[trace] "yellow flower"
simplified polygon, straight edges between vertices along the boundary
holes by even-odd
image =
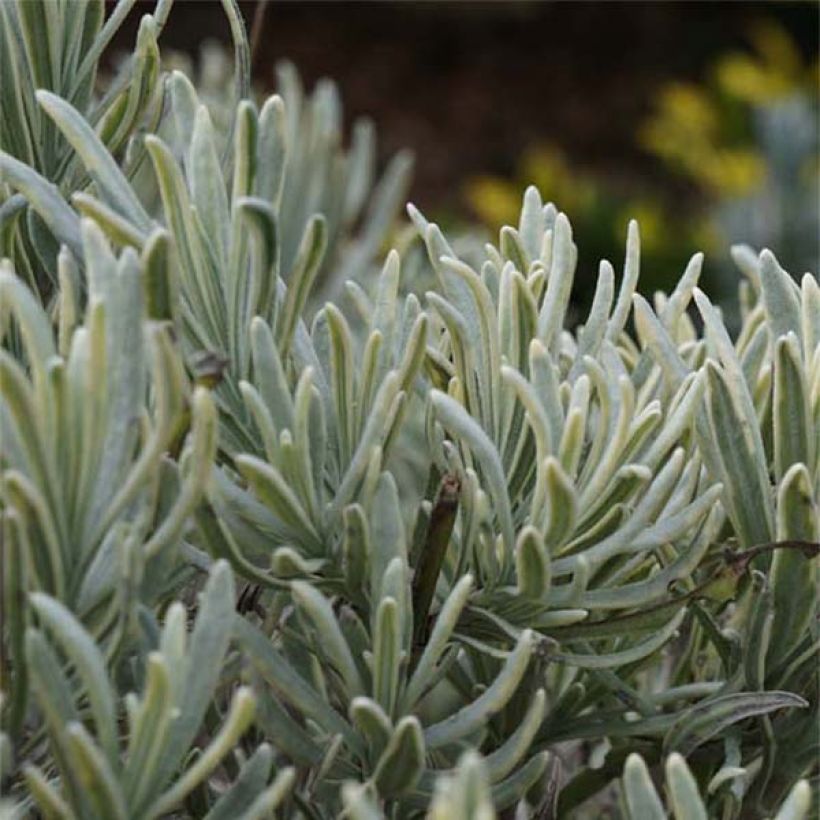
[[[653,154],[680,167],[684,171],[697,179],[702,179],[702,169],[707,162],[717,135],[719,122],[718,113],[713,102],[703,90],[691,84],[673,83],[662,90],[658,103],[658,113],[641,128],[638,135],[640,143]]]
[[[715,192],[730,196],[743,196],[755,190],[765,178],[766,166],[764,158],[755,150],[741,148],[727,149],[716,149],[703,169],[705,179]]]
[[[631,201],[622,210],[618,223],[626,226],[629,219],[634,218],[640,226],[641,247],[644,254],[651,254],[663,247],[668,237],[668,225],[662,209],[658,203],[649,201]]]
[[[715,69],[715,77],[718,85],[725,93],[752,104],[762,104],[790,94],[803,84],[804,70],[799,52],[787,33],[779,26],[771,22],[764,22],[752,28],[748,36],[755,49],[755,54],[731,53],[718,62]]]
[[[595,185],[583,172],[573,169],[562,152],[553,146],[541,146],[526,153],[521,166],[521,176],[536,185],[547,200],[555,202],[562,210],[577,213],[583,211],[588,207],[595,195]]]
[[[466,186],[466,197],[469,204],[481,221],[487,225],[494,226],[509,224],[515,224],[520,207],[520,196],[514,184],[501,178],[489,176],[478,176],[469,181]]]

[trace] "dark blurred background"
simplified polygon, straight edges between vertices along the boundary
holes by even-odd
[[[309,89],[319,77],[330,76],[339,86],[347,122],[364,113],[377,123],[382,157],[408,146],[417,156],[412,199],[447,225],[475,219],[493,229],[514,218],[525,183],[532,181],[572,217],[582,247],[593,257],[618,255],[629,215],[640,217],[646,253],[659,267],[678,266],[698,246],[724,255],[728,242],[743,238],[756,245],[770,244],[797,273],[818,267],[818,49],[820,6],[815,2],[455,2],[426,3],[274,2],[259,16],[258,3],[240,3],[250,31],[256,21],[258,35],[252,70],[259,91],[274,91],[274,64],[285,57],[294,63]],[[162,38],[161,47],[187,52],[196,62],[203,39],[231,43],[220,2],[177,2]],[[137,5],[118,42],[132,44],[140,15],[152,7]]]

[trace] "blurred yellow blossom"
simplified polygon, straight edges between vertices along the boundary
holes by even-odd
[[[718,60],[712,69],[712,84],[669,83],[657,95],[655,112],[639,130],[639,141],[647,150],[696,183],[713,197],[743,197],[759,188],[766,176],[766,161],[752,141],[748,125],[750,105],[761,105],[805,90],[816,73],[816,69],[807,70],[796,46],[782,28],[772,22],[761,22],[749,30],[748,37],[752,52],[731,52]]]
[[[653,254],[661,248],[667,240],[669,232],[669,224],[665,213],[659,202],[650,200],[640,200],[636,201],[630,201],[621,209],[617,221],[626,227],[630,219],[635,219],[640,226],[641,246],[644,254]]]
[[[714,189],[716,193],[732,196],[742,196],[750,193],[759,187],[765,179],[766,162],[759,152],[751,148],[716,148],[711,152],[703,169],[702,181]]]
[[[786,32],[775,24],[761,23],[748,32],[749,51],[728,53],[715,62],[703,83],[675,81],[659,87],[652,116],[637,131],[639,144],[687,182],[683,201],[671,200],[650,184],[624,187],[617,176],[606,176],[574,166],[560,148],[550,145],[537,145],[522,156],[512,179],[483,176],[471,180],[464,191],[475,214],[492,230],[515,219],[525,182],[533,182],[547,198],[574,215],[574,222],[592,256],[617,259],[627,219],[636,218],[641,226],[643,265],[652,287],[664,285],[664,280],[684,262],[691,246],[714,252],[736,235],[739,224],[748,232],[761,191],[788,190],[795,210],[787,203],[778,208],[780,222],[757,218],[758,242],[771,244],[776,237],[799,256],[813,253],[811,238],[801,226],[810,223],[817,203],[800,197],[817,191],[820,160],[811,143],[811,115],[816,112],[820,63],[808,67]],[[723,269],[714,268],[704,275],[719,275]],[[726,280],[734,283],[733,271]]]
[[[563,153],[554,146],[541,145],[523,154],[516,176],[533,184],[542,191],[549,200],[559,203],[561,208],[573,213],[585,211],[593,205],[597,195],[597,184],[592,178],[572,167]],[[469,180],[465,187],[466,198],[471,208],[485,224],[495,226],[514,223],[520,210],[520,192],[516,184],[504,178],[488,175],[480,175]]]
[[[517,214],[520,210],[520,197],[516,187],[506,179],[485,175],[475,177],[467,182],[465,192],[468,203],[477,216],[485,225],[494,226],[509,224],[513,224]]]
[[[572,213],[584,210],[592,205],[596,195],[596,182],[583,172],[571,166],[565,154],[554,146],[541,145],[525,154],[521,166],[521,174],[523,178],[529,179],[553,201],[561,203],[562,208]]]
[[[720,59],[715,66],[715,77],[718,87],[728,95],[752,104],[762,104],[787,96],[810,79],[804,67],[798,50],[783,28],[769,21],[752,26],[747,37],[754,48],[754,54],[733,52]]]

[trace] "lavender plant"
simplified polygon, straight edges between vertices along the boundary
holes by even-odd
[[[820,495],[820,287],[812,274],[795,284],[769,251],[734,250],[742,275],[743,327],[735,339],[697,284],[704,258],[695,254],[672,293],[641,297],[639,227],[629,226],[622,276],[602,261],[589,314],[578,328],[565,326],[578,255],[568,217],[529,188],[518,223],[468,260],[412,205],[408,212],[437,280],[419,299],[412,266],[394,249],[372,270],[404,192],[409,160],[399,154],[374,188],[372,127],[357,125],[349,151],[342,145],[338,97],[330,84],[306,97],[290,67],[280,71],[280,93],[256,106],[247,89],[245,36],[235,7],[225,3],[235,40],[237,100],[207,103],[182,72],[161,73],[156,42],[170,3],[144,19],[135,55],[99,101],[91,91],[99,54],[131,3],[120,3],[103,27],[101,5],[9,3],[0,6],[4,67],[27,78],[1,90],[13,116],[2,124],[0,150],[0,488],[2,596],[0,767],[6,817],[432,817],[667,816],[649,768],[665,769],[667,807],[677,818],[806,817],[811,811],[818,764],[816,584]],[[91,44],[83,58],[72,34]]]
[[[58,285],[56,260],[60,242],[65,242],[68,212],[59,199],[83,190],[89,181],[77,154],[35,100],[36,89],[50,90],[81,111],[108,150],[121,157],[131,135],[144,123],[155,128],[162,110],[158,102],[160,57],[157,43],[172,4],[162,0],[141,21],[134,52],[125,63],[120,74],[100,99],[93,93],[102,55],[133,6],[133,0],[120,3],[106,21],[102,1],[77,2],[3,2],[0,12],[3,117],[0,130],[4,183],[0,191],[0,238],[3,255],[13,259],[19,276],[48,301]],[[29,169],[37,171],[41,178],[32,176]]]

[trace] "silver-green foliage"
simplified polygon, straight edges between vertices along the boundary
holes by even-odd
[[[37,88],[54,92],[81,112],[112,155],[121,155],[130,136],[144,119],[156,126],[160,112],[157,107],[160,59],[157,40],[168,17],[171,1],[158,0],[153,13],[142,16],[135,49],[107,93],[98,100],[93,93],[101,56],[134,5],[133,0],[121,2],[105,22],[103,1],[75,2],[68,0],[27,0],[23,2],[4,2],[0,8],[0,64],[2,111],[0,134],[3,176],[0,180],[0,236],[5,254],[15,259],[19,275],[47,295],[57,285],[56,252],[69,212],[60,201],[60,195],[69,196],[87,185],[86,171],[71,145],[34,99]],[[41,177],[32,176],[26,168],[36,170]],[[41,206],[26,210],[27,202]]]
[[[499,248],[489,246],[480,273],[454,257],[439,229],[412,211],[439,277],[441,291],[426,294],[436,321],[429,352],[442,387],[430,393],[432,415],[428,427],[437,468],[464,476],[462,529],[457,534],[459,560],[453,572],[473,571],[486,590],[481,599],[497,625],[503,616],[511,632],[516,622],[558,626],[588,619],[590,611],[618,611],[663,600],[669,585],[692,574],[722,523],[719,512],[711,512],[722,489],[704,469],[688,432],[703,391],[703,377],[694,375],[672,390],[623,331],[638,280],[639,244],[636,224],[630,227],[624,276],[616,299],[612,267],[603,262],[593,305],[584,327],[573,335],[563,329],[577,256],[567,216],[542,203],[536,190],[528,190],[519,229],[503,228]],[[668,321],[673,325],[682,318],[700,269],[701,257],[695,256],[671,299]],[[622,646],[635,661],[641,655]]]
[[[703,796],[685,758],[676,752],[667,757],[664,767],[666,802],[674,820],[705,820],[709,817]],[[639,754],[633,754],[627,759],[624,769],[622,788],[624,804],[624,816],[633,820],[665,820],[669,815],[653,782],[646,764]],[[810,784],[805,780],[800,780],[794,786],[774,816],[774,820],[800,820],[809,816],[812,801]],[[713,780],[708,789],[711,794],[719,781]]]
[[[199,612],[188,635],[185,608],[177,601],[169,608],[154,647],[130,659],[129,683],[139,690],[127,692],[120,705],[100,648],[67,608],[53,598],[37,593],[30,599],[40,627],[27,629],[25,643],[33,693],[42,711],[59,777],[30,761],[22,771],[34,803],[46,816],[73,817],[158,818],[176,810],[193,790],[205,788],[203,783],[233,749],[253,719],[255,699],[249,687],[240,687],[231,695],[223,723],[216,725],[212,739],[195,757],[189,754],[221,678],[221,662],[230,641],[234,600],[233,580],[227,564],[215,564],[199,601]],[[240,769],[235,782],[213,797],[208,817],[262,818],[282,801],[293,782],[293,769],[285,769],[269,784],[273,750],[262,743]],[[128,726],[127,743],[121,744],[117,722],[124,711]],[[73,675],[65,668],[56,649],[68,659]],[[90,716],[85,717],[83,703],[87,703]]]
[[[11,117],[0,130],[0,337],[0,492],[2,584],[0,767],[15,802],[55,817],[268,816],[278,806],[287,817],[489,817],[506,808],[525,816],[571,812],[624,774],[626,815],[665,815],[643,760],[666,760],[668,804],[677,817],[765,815],[797,817],[808,811],[804,776],[817,767],[816,586],[820,489],[820,287],[810,274],[798,286],[768,251],[734,250],[743,274],[743,327],[733,341],[717,309],[697,287],[703,256],[695,254],[672,293],[639,296],[640,244],[637,225],[629,225],[621,283],[602,261],[589,314],[578,328],[565,327],[578,259],[569,219],[530,188],[519,221],[468,263],[414,207],[409,213],[437,280],[421,301],[397,251],[371,271],[404,190],[409,165],[400,154],[375,188],[371,126],[357,125],[349,152],[342,147],[339,102],[330,83],[305,97],[291,68],[280,70],[280,93],[257,106],[247,95],[246,42],[234,5],[225,1],[236,44],[238,100],[204,99],[182,73],[161,74],[155,40],[170,4],[144,19],[136,52],[102,100],[92,100],[91,81],[103,44],[131,5],[125,0],[103,28],[100,4],[6,3],[1,7],[4,69],[26,74],[18,89],[2,88]],[[325,300],[345,286],[353,311]]]
[[[160,93],[169,112],[155,126],[158,133],[136,134],[129,143],[129,167],[121,167],[104,139],[71,103],[44,89],[32,94],[32,103],[70,144],[89,178],[78,182],[71,199],[78,210],[96,220],[114,243],[132,247],[149,257],[149,311],[153,318],[171,318],[171,310],[179,313],[184,349],[199,376],[223,382],[216,394],[220,404],[223,433],[222,448],[231,453],[255,448],[251,416],[241,396],[240,382],[252,379],[256,350],[246,329],[257,317],[270,326],[285,361],[293,345],[298,358],[289,371],[317,363],[305,339],[304,312],[309,299],[319,290],[332,294],[351,273],[367,270],[388,231],[407,184],[410,165],[408,156],[398,155],[372,195],[371,210],[359,232],[353,235],[373,184],[374,140],[371,125],[358,123],[350,153],[342,151],[340,116],[335,89],[327,84],[306,100],[294,71],[281,70],[287,109],[280,96],[269,97],[259,111],[251,100],[243,100],[236,106],[227,163],[221,162],[223,135],[216,134],[210,114],[186,76],[177,71],[164,78]],[[8,154],[0,152],[0,168],[9,184],[22,192],[56,239],[71,249],[80,261],[76,288],[84,296],[80,220],[47,179]]]
[[[191,392],[168,325],[146,320],[143,308],[143,267],[132,249],[115,258],[97,226],[85,221],[83,229],[89,296],[84,323],[79,324],[71,273],[75,264],[69,252],[62,252],[58,264],[62,280],[60,324],[57,334],[36,298],[6,263],[0,263],[1,336],[15,328],[22,340],[23,363],[0,348],[0,507],[2,511],[4,600],[9,634],[6,658],[16,670],[4,687],[8,702],[7,721],[14,734],[22,729],[26,704],[25,652],[21,636],[32,616],[20,595],[27,591],[48,594],[74,612],[98,640],[109,642],[111,652],[128,636],[132,608],[139,599],[152,606],[179,588],[169,577],[190,574],[176,554],[177,544],[202,493],[216,451],[217,419],[213,399],[204,387]],[[168,457],[169,447],[179,451],[179,459]],[[179,426],[187,415],[190,432]]]

